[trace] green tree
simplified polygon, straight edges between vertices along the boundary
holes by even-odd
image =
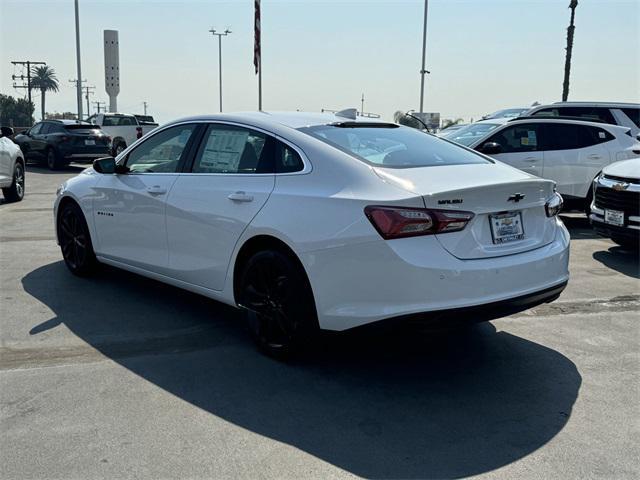
[[[41,93],[41,117],[43,121],[45,118],[45,95],[47,91],[56,92],[59,90],[59,86],[55,71],[50,67],[46,65],[42,66],[34,67],[32,71],[32,77],[31,82],[33,87],[39,89]]]
[[[3,126],[30,127],[33,123],[33,115],[35,108],[33,103],[31,103],[26,99],[16,99],[11,96],[0,94],[0,124]]]
[[[567,42],[563,86],[562,101],[567,101],[569,92],[569,82],[570,74],[573,43],[575,28],[574,24],[575,14],[575,10],[578,5],[578,0],[571,0],[569,7],[571,10],[570,23],[567,32]]]
[[[410,115],[408,115],[404,112],[400,111],[396,111],[394,114],[394,122],[403,125],[418,129],[423,129],[424,127],[420,122],[420,121]]]
[[[454,125],[456,125],[463,122],[464,120],[461,118],[457,118],[456,120],[446,119],[443,121],[442,126],[441,128],[444,129]]]

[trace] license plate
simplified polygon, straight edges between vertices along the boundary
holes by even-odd
[[[491,230],[494,244],[500,244],[520,240],[524,238],[524,231],[522,221],[521,212],[509,212],[509,213],[494,215],[490,215]]]
[[[90,146],[95,146],[96,144],[95,140],[85,140],[85,145]]]
[[[605,209],[605,223],[617,226],[624,226],[624,212],[620,211],[612,210]]]

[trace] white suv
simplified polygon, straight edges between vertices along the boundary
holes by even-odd
[[[586,121],[598,121],[630,128],[632,136],[638,136],[640,133],[640,104],[632,103],[581,102],[558,102],[550,105],[543,105],[534,107],[524,114],[525,116],[566,117],[573,117],[582,119]]]
[[[604,166],[613,162],[637,157],[639,144],[630,134],[629,129],[609,124],[556,118],[519,117],[500,125],[495,125],[483,135],[474,137],[473,141],[459,141],[470,147],[505,163],[531,174],[555,181],[559,192],[563,195],[570,207],[583,209],[588,212],[592,198],[592,182]],[[465,138],[461,129],[455,137]]]
[[[0,138],[0,186],[6,202],[15,202],[23,199],[25,190],[25,161],[22,153],[19,147],[12,141],[13,129],[6,127],[2,127]]]

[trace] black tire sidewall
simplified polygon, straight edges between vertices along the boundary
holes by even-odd
[[[58,161],[58,156],[53,148],[51,148],[47,150],[46,161],[47,167],[52,170],[56,170],[60,168],[59,159]],[[51,162],[51,158],[53,158],[53,161]]]
[[[246,315],[247,325],[251,335],[260,350],[270,356],[281,360],[285,360],[297,356],[313,344],[319,330],[314,299],[308,279],[303,269],[289,254],[276,250],[264,250],[253,255],[245,264],[240,279],[240,299],[242,300],[246,286],[246,278],[251,269],[256,267],[258,263],[273,261],[286,266],[287,274],[291,279],[290,284],[294,290],[290,296],[294,300],[287,305],[287,309],[290,314],[295,315],[298,325],[291,343],[280,347],[274,348],[259,335],[256,327],[257,317],[255,313],[247,311]]]
[[[76,266],[71,265],[63,255],[64,262],[72,273],[78,276],[87,276],[94,272],[97,265],[97,262],[93,248],[89,229],[83,213],[80,207],[75,203],[68,203],[63,206],[58,218],[56,227],[58,232],[58,238],[60,238],[60,222],[67,211],[71,211],[78,219],[81,225],[87,240],[87,252],[83,264]]]
[[[24,198],[26,183],[25,171],[24,165],[20,162],[16,162],[15,167],[14,165],[13,181],[11,186],[7,188],[3,188],[2,191],[5,198],[8,202],[16,202],[20,201]],[[18,194],[17,183],[17,176],[19,169],[22,169],[23,184],[22,187],[22,195]]]

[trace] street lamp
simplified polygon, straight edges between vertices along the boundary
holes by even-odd
[[[213,36],[218,36],[219,42],[219,104],[220,112],[222,112],[222,56],[221,41],[223,36],[227,36],[228,34],[232,33],[228,28],[223,32],[217,32],[213,27],[209,31]]]
[[[422,57],[422,67],[420,71],[421,77],[420,102],[420,113],[423,113],[424,94],[425,74],[431,73],[425,69],[426,49],[427,23],[428,4],[428,0],[425,0],[424,11],[423,34]]]

